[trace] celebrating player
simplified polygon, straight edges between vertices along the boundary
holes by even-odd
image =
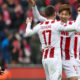
[[[46,79],[49,80],[61,80],[62,68],[61,58],[60,43],[60,31],[78,31],[80,30],[78,26],[80,25],[79,20],[80,22],[80,14],[78,17],[76,22],[74,22],[76,23],[70,26],[64,27],[65,25],[63,26],[62,22],[58,23],[60,22],[56,22],[52,20],[55,15],[55,11],[53,7],[54,6],[48,6],[45,10],[46,18],[47,16],[47,21],[41,23],[36,26],[32,29],[31,28],[31,22],[32,20],[28,18],[26,22],[27,24],[26,32],[25,34],[26,36],[30,36],[36,33],[38,33],[40,40],[40,41],[42,45],[43,54],[42,55],[42,60],[43,66],[45,70],[46,74]],[[76,24],[76,28],[75,26]],[[48,13],[49,12],[51,13]]]
[[[70,52],[74,53],[74,57],[76,61],[77,65],[76,63],[77,67],[78,76],[78,80],[80,80],[80,33],[75,33],[75,35],[73,37],[73,41],[74,41],[72,49],[72,51]],[[79,4],[77,11],[78,14],[80,14],[80,6]]]
[[[77,73],[76,67],[76,63],[74,59],[74,53],[76,52],[74,48],[74,52],[72,52],[73,48],[72,47],[74,46],[73,43],[77,42],[76,41],[75,39],[75,42],[74,42],[73,37],[75,34],[76,33],[71,32],[67,33],[69,32],[63,32],[62,30],[61,35],[61,48],[62,58],[63,64],[63,68],[67,76],[67,78],[69,78],[71,80],[77,80],[78,77],[76,76],[78,76]],[[70,25],[74,22],[71,21],[68,21],[69,17],[70,18],[72,11],[69,5],[62,5],[59,10],[59,15],[62,23],[63,21],[65,24],[66,25]],[[35,17],[36,18],[38,19],[36,20],[42,21],[46,21],[47,19],[41,16],[39,13],[35,4],[35,1],[33,0],[29,0],[29,2],[33,8],[31,9],[33,9],[33,13]]]

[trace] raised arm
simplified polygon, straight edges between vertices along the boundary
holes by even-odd
[[[46,21],[47,19],[45,17],[41,16],[38,10],[36,4],[35,7],[32,7],[33,13],[34,16],[37,20],[43,22],[41,21]]]
[[[39,28],[38,24],[37,26],[35,26],[32,30],[31,27],[32,18],[27,18],[26,23],[27,24],[26,31],[24,35],[24,37],[32,36],[33,35],[38,32]]]
[[[32,7],[33,14],[34,16],[37,20],[43,22],[41,21],[46,21],[47,19],[45,17],[41,16],[37,8],[36,4],[34,0],[28,0],[28,2]]]
[[[66,31],[71,32],[75,31],[76,32],[80,32],[80,13],[77,17],[76,22],[71,25],[66,26],[66,27],[62,25],[59,25],[61,26],[57,28],[59,28],[59,31]]]

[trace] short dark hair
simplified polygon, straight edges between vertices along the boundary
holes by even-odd
[[[55,9],[52,5],[50,5],[46,7],[45,12],[46,17],[50,17],[54,14],[56,10]]]
[[[61,5],[59,9],[59,13],[60,13],[65,10],[69,12],[70,16],[72,14],[72,10],[71,6],[67,4],[62,4],[64,5]]]

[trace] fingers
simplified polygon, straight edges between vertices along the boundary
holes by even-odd
[[[27,0],[29,4],[33,7],[35,6],[35,1],[33,0]]]
[[[32,17],[29,18],[29,16],[26,20],[26,24],[29,24],[27,23],[32,22]]]
[[[32,23],[32,17],[29,18]]]

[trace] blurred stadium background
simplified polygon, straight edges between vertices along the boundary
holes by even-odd
[[[10,72],[12,76],[12,79],[17,80],[45,80],[45,74],[41,64],[41,47],[39,39],[37,35],[31,36],[33,37],[24,38],[23,35],[25,31],[26,26],[25,21],[25,20],[27,17],[31,17],[33,18],[33,22],[32,27],[38,23],[40,23],[34,18],[31,8],[28,3],[27,0],[0,0],[0,64],[4,69],[4,66],[7,67]],[[72,15],[71,19],[76,19],[77,12],[77,8],[78,6],[80,1],[78,0],[36,0],[36,3],[41,14],[41,15],[45,16],[44,11],[46,6],[51,4],[51,5],[55,6],[56,10],[58,11],[59,8],[61,4],[66,3],[71,5],[72,9]],[[65,78],[66,77],[64,73],[63,74],[63,78]],[[58,20],[58,15],[57,18]]]

